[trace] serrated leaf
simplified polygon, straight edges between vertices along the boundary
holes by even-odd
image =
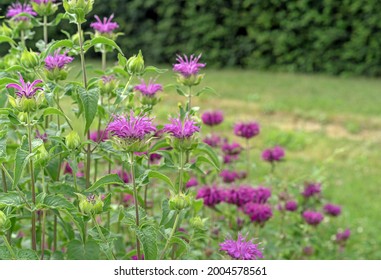
[[[16,208],[20,208],[24,206],[24,204],[20,197],[18,193],[14,192],[9,192],[7,193],[0,193],[0,208],[2,208],[8,206],[14,207]]]
[[[144,253],[144,259],[147,260],[156,260],[157,258],[158,253],[157,242],[157,233],[155,229],[152,225],[148,225],[138,229],[136,232],[138,238],[142,245]]]
[[[71,203],[61,195],[49,195],[45,197],[42,203],[42,205],[48,208],[53,209],[73,209],[75,208],[73,204]]]
[[[16,256],[18,260],[37,260],[39,259],[36,252],[30,249],[21,249],[17,250]]]
[[[215,165],[215,163],[213,161],[206,157],[201,155],[200,154],[197,158],[196,163],[197,165],[201,163],[207,163],[216,169],[219,170],[219,167]]]
[[[27,145],[27,141],[26,137],[23,137],[22,144],[16,151],[15,163],[14,168],[14,176],[13,187],[16,187],[21,177],[23,171],[29,159],[34,154],[29,154],[29,151],[28,151],[23,148]]]
[[[79,93],[80,99],[81,99],[84,111],[85,121],[85,133],[86,135],[96,115],[97,109],[98,108],[99,90],[98,88],[94,88],[89,90],[83,89],[85,88],[80,88]]]
[[[93,240],[87,241],[84,245],[81,241],[77,240],[73,240],[68,243],[67,248],[67,256],[69,260],[98,260],[100,256],[100,248],[98,244],[94,241]]]
[[[159,172],[153,170],[149,170],[148,173],[149,178],[155,178],[160,180],[164,182],[170,186],[173,191],[175,191],[175,187],[170,178],[167,176]]]
[[[198,152],[204,154],[206,154],[213,163],[218,169],[218,171],[221,167],[220,162],[217,155],[213,149],[208,145],[204,143],[199,143],[195,151],[196,153]]]
[[[103,185],[116,184],[123,185],[124,183],[124,181],[116,174],[110,174],[105,176],[104,176],[94,183],[90,188],[85,191],[88,192],[93,192]]]

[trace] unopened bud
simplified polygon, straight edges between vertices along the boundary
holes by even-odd
[[[179,74],[177,78],[177,81],[181,84],[185,86],[194,86],[199,85],[204,77],[204,74],[195,75],[185,76]]]
[[[87,214],[98,214],[102,212],[104,204],[100,197],[96,197],[95,195],[90,195],[87,197],[77,194],[79,197],[80,198],[79,207],[82,213]]]
[[[86,21],[85,16],[91,12],[93,8],[94,0],[64,0],[63,2],[63,6],[66,12],[70,15],[75,15],[75,21],[78,23],[82,23]]]
[[[182,210],[186,208],[190,205],[190,201],[189,197],[188,197],[183,194],[178,194],[170,199],[169,202],[169,208],[172,210]]]
[[[66,137],[66,144],[69,149],[74,150],[81,144],[81,140],[77,132],[73,131],[71,131]]]
[[[205,223],[205,219],[201,219],[201,217],[197,216],[195,217],[193,217],[190,221],[191,226],[196,229],[204,229]]]
[[[32,112],[36,110],[37,108],[37,104],[35,99],[33,98],[28,98],[24,96],[23,96],[20,101],[20,105],[21,111],[26,112]]]
[[[129,58],[126,65],[128,73],[131,75],[137,75],[139,76],[143,74],[144,68],[144,59],[142,54],[140,50],[137,56],[135,55]]]
[[[23,52],[22,52],[20,61],[22,65],[26,68],[34,68],[39,65],[39,55],[31,50],[29,51],[25,49]]]

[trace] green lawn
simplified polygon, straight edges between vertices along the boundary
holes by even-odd
[[[245,120],[256,120],[261,123],[262,129],[261,134],[255,139],[252,157],[256,164],[252,177],[253,185],[263,183],[270,167],[260,161],[260,153],[263,148],[276,144],[283,145],[287,151],[287,161],[279,166],[277,173],[278,178],[285,178],[294,183],[293,187],[302,185],[305,180],[322,180],[324,197],[343,206],[343,213],[334,224],[352,229],[352,235],[345,257],[351,259],[381,259],[379,217],[381,210],[379,199],[381,183],[381,151],[380,147],[381,137],[381,80],[360,78],[347,78],[318,75],[286,74],[228,69],[230,70],[205,70],[206,75],[202,85],[209,86],[215,89],[219,96],[205,95],[195,100],[193,105],[199,105],[202,112],[208,109],[220,109],[224,111],[226,120],[219,130],[223,134],[232,136],[231,128],[235,122]],[[182,100],[174,91],[162,92],[163,102],[155,107],[156,114],[160,120],[166,120],[168,112],[176,112],[177,103]],[[156,81],[166,84],[176,82],[172,71],[167,72]],[[327,237],[328,239],[337,228],[332,228]],[[207,128],[203,128],[204,134],[209,132]]]

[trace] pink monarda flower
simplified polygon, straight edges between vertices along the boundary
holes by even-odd
[[[212,147],[218,147],[221,141],[221,138],[217,135],[213,134],[209,136],[208,136],[203,139],[203,142]]]
[[[45,60],[45,68],[50,71],[54,70],[55,69],[63,69],[67,64],[71,63],[74,59],[74,58],[67,55],[68,52],[66,50],[65,52],[61,54],[61,49],[57,49],[54,53],[53,55],[48,55]]]
[[[11,4],[8,8],[8,10],[5,17],[12,18],[16,21],[28,21],[29,19],[28,17],[24,16],[17,17],[18,14],[24,13],[28,14],[32,16],[37,16],[37,14],[33,9],[31,5],[27,4],[22,4],[19,2],[18,2]]]
[[[104,130],[100,130],[98,131],[94,131],[90,133],[90,139],[95,142],[103,142],[107,140],[108,138],[108,132]]]
[[[223,178],[223,182],[227,183],[231,183],[235,181],[237,179],[239,179],[239,174],[237,172],[233,171],[232,171],[225,169],[226,170],[222,170],[219,175]]]
[[[336,242],[343,244],[344,243],[348,240],[351,234],[350,228],[349,230],[348,228],[341,232],[338,232],[336,235]]]
[[[139,140],[143,140],[145,136],[151,133],[156,131],[156,127],[152,123],[152,119],[148,118],[144,116],[135,116],[132,110],[129,116],[114,116],[114,120],[109,124],[106,130],[112,135],[122,139]]]
[[[287,201],[285,204],[285,209],[290,212],[293,212],[297,210],[298,206],[297,202],[293,200],[289,200],[291,201]]]
[[[335,217],[340,215],[341,213],[341,208],[340,206],[329,203],[325,205],[324,208],[325,213],[326,213],[331,216],[334,216]]]
[[[267,149],[263,151],[262,155],[262,159],[265,161],[272,163],[275,162],[280,161],[284,158],[285,154],[284,150],[283,148],[279,146],[275,146],[274,148]]]
[[[263,226],[265,222],[269,220],[272,216],[273,215],[271,207],[267,204],[263,204],[259,203],[249,202],[243,206],[243,210],[245,214],[246,214],[250,217],[251,221],[259,224]]]
[[[235,135],[248,139],[249,139],[259,134],[260,130],[260,127],[258,123],[254,122],[250,122],[246,123],[237,123],[234,127],[234,131]]]
[[[199,132],[200,128],[196,125],[196,122],[186,117],[183,121],[179,118],[172,118],[171,120],[170,118],[171,124],[166,124],[164,127],[164,131],[171,134],[174,137],[179,139],[183,139],[192,137],[195,132]]]
[[[224,200],[224,197],[220,190],[215,186],[209,187],[210,186],[206,186],[199,189],[196,196],[197,199],[202,198],[204,202],[204,205],[211,207],[213,207],[218,204]]]
[[[319,183],[306,183],[305,186],[304,191],[303,189],[302,195],[306,198],[307,198],[320,194],[321,190],[321,184]]]
[[[105,17],[104,16],[103,21],[98,17],[100,16],[95,15],[96,22],[91,23],[90,26],[92,28],[100,33],[111,33],[120,26],[116,22],[112,22],[113,17],[114,19],[114,14],[112,14],[109,18]]]
[[[210,126],[214,126],[218,125],[222,123],[224,119],[223,114],[221,111],[209,111],[202,114],[201,118],[204,124]]]
[[[64,166],[64,174],[73,174],[73,171],[69,163],[67,161]],[[81,173],[81,169],[85,166],[84,165],[81,161],[79,164],[78,162],[78,169],[79,169],[76,174],[76,177],[84,177],[84,173],[82,171]]]
[[[189,188],[198,186],[198,182],[197,178],[193,177],[189,179],[189,180],[186,184],[186,188]]]
[[[232,156],[239,155],[243,149],[241,145],[240,144],[235,142],[231,143],[231,144],[225,141],[221,148],[224,154]]]
[[[234,259],[239,260],[256,260],[263,257],[262,251],[258,248],[258,244],[253,243],[253,240],[247,241],[246,242],[246,237],[243,237],[239,232],[237,240],[228,239],[224,241],[224,242],[220,244],[220,250],[225,251],[228,255]]]
[[[320,224],[324,218],[323,214],[319,213],[321,212],[308,211],[304,211],[302,215],[304,220],[310,225],[316,226]]]
[[[177,64],[173,64],[173,71],[180,73],[182,76],[187,77],[198,74],[200,68],[205,68],[206,64],[198,62],[201,57],[201,53],[200,55],[196,57],[192,54],[189,59],[185,54],[183,58],[179,55],[177,55],[177,60],[176,58]]]
[[[150,97],[154,97],[157,92],[163,90],[163,88],[161,84],[156,84],[155,85],[154,80],[150,79],[147,85],[143,79],[141,80],[141,84],[135,86],[134,88],[136,91],[140,91],[143,96]]]
[[[12,88],[16,89],[15,93],[19,98],[25,97],[29,99],[33,98],[35,95],[37,91],[42,90],[42,88],[40,87],[36,87],[36,85],[43,82],[42,80],[36,80],[31,83],[29,82],[25,82],[21,74],[19,72],[19,78],[20,84],[12,83],[8,84],[5,88]]]

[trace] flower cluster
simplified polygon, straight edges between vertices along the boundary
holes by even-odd
[[[142,78],[141,83],[141,84],[135,86],[134,88],[136,91],[140,91],[143,96],[150,97],[154,97],[155,95],[158,91],[162,91],[163,89],[161,84],[155,84],[153,80],[151,78],[147,84],[146,84],[144,80]]]
[[[98,32],[102,34],[108,34],[112,33],[115,29],[119,28],[119,27],[118,23],[112,21],[114,17],[113,13],[109,18],[105,17],[104,16],[103,21],[98,17],[100,16],[95,15],[96,22],[91,23],[90,26],[91,27]]]
[[[304,220],[309,224],[315,226],[319,225],[321,223],[324,218],[324,217],[320,212],[308,211],[304,211],[302,215]]]
[[[272,163],[275,162],[280,161],[284,158],[285,154],[284,150],[283,148],[279,146],[275,146],[274,148],[267,149],[263,151],[262,155],[262,159],[265,161]]]
[[[253,243],[253,240],[248,241],[247,242],[245,237],[244,237],[240,234],[238,234],[238,236],[237,240],[229,239],[225,240],[224,242],[220,244],[220,248],[221,250],[226,252],[228,255],[234,259],[239,260],[256,260],[260,258],[263,258],[263,254],[261,250],[258,248],[258,244]]]
[[[304,192],[303,190],[302,195],[306,198],[312,197],[317,195],[320,194],[321,190],[321,184],[319,183],[306,183],[305,185]]]
[[[20,83],[19,84],[13,83],[8,84],[5,88],[13,88],[17,90],[15,92],[18,97],[22,98],[23,97],[30,99],[34,97],[37,91],[39,91],[43,89],[40,87],[35,86],[43,82],[42,80],[36,80],[31,83],[29,82],[25,82],[21,74],[19,72],[19,79]]]
[[[189,59],[185,54],[183,58],[179,55],[177,55],[177,63],[173,65],[173,71],[177,72],[183,76],[185,77],[189,77],[189,76],[198,74],[198,73],[200,69],[205,67],[207,65],[203,63],[199,63],[199,59],[201,58],[201,53],[200,55],[196,57],[193,55],[189,56],[191,57]]]
[[[252,138],[256,136],[260,133],[260,127],[258,123],[254,122],[250,122],[246,123],[237,123],[234,127],[234,131],[235,135],[248,139]]]
[[[224,119],[223,114],[221,111],[210,111],[202,114],[201,118],[204,124],[210,126],[214,126],[218,125],[222,123]]]
[[[62,69],[68,64],[72,62],[74,58],[67,55],[68,52],[66,51],[63,53],[61,53],[61,49],[57,49],[54,53],[53,55],[48,55],[45,60],[45,66],[47,70],[52,71],[55,69]]]
[[[173,118],[170,120],[172,124],[166,124],[164,127],[164,131],[171,134],[174,137],[179,139],[183,139],[192,137],[195,132],[199,132],[200,130],[199,126],[196,125],[196,122],[188,118],[186,118],[182,121],[180,117],[178,118]]]
[[[19,2],[18,2],[11,4],[8,8],[8,10],[5,17],[12,18],[16,21],[27,21],[30,19],[29,18],[25,16],[21,16],[17,17],[17,15],[24,13],[24,14],[28,14],[32,16],[37,16],[37,14],[29,4],[22,4]]]

